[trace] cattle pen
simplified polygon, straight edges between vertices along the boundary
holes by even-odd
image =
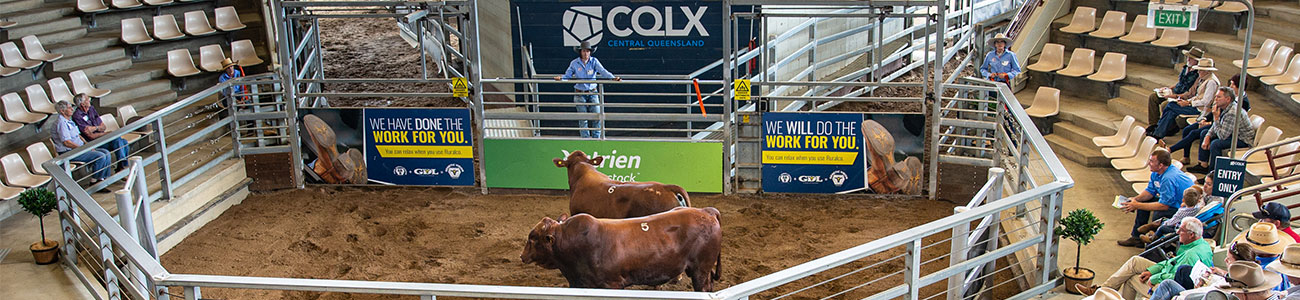
[[[524,62],[522,78],[484,78],[478,1],[408,2],[380,1],[321,2],[272,0],[268,11],[277,42],[278,71],[223,82],[131,122],[109,137],[150,127],[159,128],[233,85],[246,86],[264,101],[234,106],[201,133],[229,129],[228,135],[167,140],[169,133],[154,129],[142,138],[159,141],[154,152],[134,161],[132,168],[97,184],[84,184],[72,175],[86,172],[70,160],[91,147],[78,148],[46,163],[59,199],[63,262],[95,296],[110,299],[315,298],[688,299],[915,299],[1032,298],[1057,285],[1061,278],[1056,266],[1057,238],[1051,234],[1062,212],[1063,194],[1074,183],[1007,85],[958,76],[967,63],[945,75],[946,63],[960,51],[974,52],[984,25],[973,13],[1000,1],[876,1],[870,2],[741,0],[707,1],[719,9],[723,56],[691,75],[626,75],[622,80],[556,81]],[[548,161],[573,148],[600,147],[598,143],[661,143],[687,150],[662,154],[710,172],[667,172],[691,180],[692,205],[722,210],[724,278],[717,291],[688,292],[689,279],[661,287],[620,290],[567,288],[556,272],[522,264],[516,259],[528,228],[542,217],[565,214],[563,194],[519,189],[564,190],[560,183],[531,183],[540,173],[501,174],[531,166],[501,167],[511,160],[540,161],[552,172],[562,172]],[[305,151],[298,129],[302,111],[322,111],[333,97],[432,97],[458,99],[467,104],[463,162],[440,169],[365,166],[400,178],[443,173],[469,183],[460,187],[327,187],[311,176],[313,153]],[[915,120],[921,126],[890,128],[898,142],[898,154],[923,162],[913,182],[921,187],[919,194],[864,194],[822,197],[766,191],[791,182],[840,186],[851,177],[866,188],[869,178],[826,172],[825,176],[764,173],[763,119],[784,112],[823,116],[823,110],[846,102],[890,102],[900,104],[876,120]],[[230,139],[234,145],[215,156],[250,160],[279,157],[289,166],[274,179],[294,189],[255,195],[203,228],[184,242],[157,243],[147,207],[176,199],[176,189],[195,178],[169,175],[182,146]],[[420,50],[423,79],[325,78],[319,18],[396,18]],[[846,56],[816,58],[815,46],[874,31],[868,66],[851,74],[815,74],[818,66],[848,62]],[[767,35],[768,25],[781,18],[809,18],[790,32],[816,32],[818,21],[860,17],[872,21],[828,35],[808,33],[817,39],[804,49],[769,49],[798,34]],[[571,113],[575,104],[545,100],[580,94],[567,88],[576,83],[600,83],[599,96],[668,99],[660,101],[609,101],[596,113]],[[608,170],[668,162],[603,148],[612,159]],[[276,249],[230,259],[234,240],[250,240]],[[742,49],[737,26],[741,20],[754,20],[758,46]],[[399,92],[404,84],[446,84],[453,92]],[[375,92],[330,91],[330,83],[373,83]],[[118,185],[116,208],[108,209],[91,195]],[[944,193],[941,165],[959,179],[963,192]],[[332,124],[365,124],[364,118],[336,112]],[[326,260],[377,259],[381,263],[356,265],[321,263]],[[606,132],[595,140],[570,136],[582,129]],[[754,101],[734,100],[738,83],[753,94]],[[888,82],[910,72],[922,74],[922,82]],[[705,153],[718,158],[698,163],[682,153]],[[370,147],[359,138],[350,142],[340,134],[341,146]],[[544,154],[502,152],[529,147],[542,147]],[[890,96],[870,94],[871,90],[907,90]],[[903,31],[885,37],[885,25],[901,27]],[[732,9],[764,5],[775,7],[761,11]],[[817,63],[790,65],[804,56]],[[367,197],[370,203],[339,201]],[[600,120],[585,129],[574,124]],[[387,262],[379,257],[409,257]]]

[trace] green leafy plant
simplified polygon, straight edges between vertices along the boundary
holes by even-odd
[[[1066,217],[1062,218],[1059,225],[1053,232],[1059,237],[1075,241],[1077,246],[1076,253],[1081,253],[1081,246],[1089,244],[1105,225],[1089,210],[1085,209],[1078,209],[1068,213]],[[1076,260],[1074,268],[1076,272],[1080,269],[1079,264],[1079,257],[1082,255],[1076,255]]]
[[[23,210],[37,216],[41,226],[41,241],[42,245],[47,246],[46,242],[46,237],[43,224],[43,217],[47,215],[52,211],[57,208],[57,202],[55,194],[44,188],[38,187],[29,189],[19,195],[18,201]]]

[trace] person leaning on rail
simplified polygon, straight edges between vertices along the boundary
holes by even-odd
[[[1018,76],[1022,71],[1015,53],[1007,49],[1013,41],[1003,33],[999,33],[992,38],[988,40],[988,45],[995,50],[987,53],[979,70],[982,77],[992,81],[1001,82],[1005,84],[1010,85],[1011,80]]]
[[[622,80],[605,69],[598,59],[591,55],[595,50],[589,42],[582,42],[581,46],[576,49],[580,57],[573,59],[563,75],[556,76],[555,80],[575,79],[580,80],[592,80],[599,78],[612,79],[616,81]],[[579,104],[576,108],[578,113],[601,113],[600,99],[596,92],[597,85],[593,83],[579,83],[574,85],[575,91],[574,102]],[[599,130],[588,130],[588,128],[599,128],[603,127],[602,121],[596,120],[594,126],[589,126],[589,120],[579,120],[578,125],[581,129],[579,133],[582,138],[600,138],[603,133]]]
[[[61,154],[72,150],[85,144],[85,140],[81,136],[80,131],[72,119],[74,109],[71,103],[65,100],[56,102],[56,109],[59,114],[53,135],[55,150]],[[110,174],[109,168],[111,155],[104,149],[96,148],[72,158],[72,160],[89,164],[92,172],[89,183],[94,184],[107,178]]]

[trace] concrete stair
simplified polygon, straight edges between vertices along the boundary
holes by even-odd
[[[37,35],[42,41],[42,43],[56,43],[70,40],[85,34],[87,30],[82,26],[79,18],[73,17],[65,17],[57,19],[28,24],[22,23],[8,29],[8,36],[15,39],[28,35]],[[79,32],[80,34],[74,36],[73,32]]]
[[[119,35],[115,32],[107,32],[99,31],[89,33],[80,38],[59,43],[46,43],[42,36],[42,43],[46,46],[48,51],[69,56],[75,56],[101,50],[119,44]]]
[[[67,15],[73,14],[75,10],[75,6],[70,4],[65,5],[55,4],[50,4],[44,6],[36,7],[18,12],[0,13],[0,19],[16,22],[20,25],[27,24],[36,24],[62,18]],[[9,4],[0,2],[0,6],[8,6]],[[0,10],[3,11],[9,7]],[[11,36],[14,37],[22,37],[20,36]]]
[[[107,107],[118,107],[124,104],[136,102],[137,98],[171,90],[171,84],[170,80],[162,79],[157,79],[135,84],[115,90],[110,94],[102,98],[100,105]]]
[[[125,50],[118,47],[107,47],[96,51],[73,55],[65,55],[62,59],[52,62],[53,70],[57,73],[67,73],[78,70],[76,67],[79,67],[109,60],[124,58],[126,57]]]
[[[36,8],[42,6],[43,0],[0,0],[0,14],[5,14],[31,9]]]

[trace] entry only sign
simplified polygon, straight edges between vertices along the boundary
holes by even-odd
[[[1194,5],[1179,5],[1151,3],[1148,7],[1148,20],[1146,27],[1173,29],[1185,29],[1195,31],[1197,28],[1199,13],[1198,7]]]
[[[1213,183],[1212,196],[1227,197],[1234,193],[1242,187],[1246,165],[1245,161],[1220,156],[1215,158],[1216,162],[1215,164],[1216,168],[1213,174]]]

